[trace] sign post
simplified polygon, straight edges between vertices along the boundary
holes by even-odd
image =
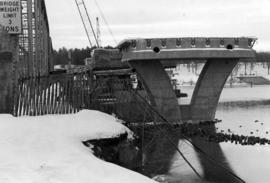
[[[22,29],[21,16],[21,5],[20,0],[0,0],[0,24],[3,28],[6,31],[10,34],[21,34]]]
[[[17,86],[18,76],[18,72],[17,67],[19,59],[19,36],[22,32],[22,21],[21,8],[21,4],[20,0],[0,0],[0,41],[1,45],[0,50],[0,61],[1,65],[0,72],[0,113],[13,113],[13,109],[15,98],[15,91],[16,93],[15,87]]]

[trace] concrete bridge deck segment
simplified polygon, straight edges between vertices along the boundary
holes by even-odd
[[[168,61],[176,63],[182,60],[189,59],[199,60],[203,60],[211,58],[235,58],[240,59],[251,58],[255,57],[255,52],[252,48],[256,40],[255,38],[239,37],[241,38],[179,38],[157,39],[147,39],[125,40],[118,45],[118,47],[122,52],[122,61],[147,60],[159,60],[162,62]]]
[[[130,67],[135,70],[149,97],[151,105],[157,109],[168,121],[181,123],[184,120],[192,120],[196,121],[203,120],[210,120],[214,119],[218,101],[224,85],[229,75],[239,60],[255,58],[255,52],[252,48],[257,38],[242,37],[236,38],[203,38],[197,37],[195,38],[185,38],[137,39],[125,40],[118,45],[118,49],[110,50],[106,50],[96,49],[93,55],[93,61],[95,69],[118,68],[116,69]],[[185,63],[197,61],[203,61],[207,62],[206,63],[201,73],[192,97],[191,104],[188,106],[179,107],[176,96],[168,76],[164,68],[169,67],[173,67],[180,63]]]
[[[128,62],[131,67],[135,69],[147,92],[150,97],[151,103],[164,117],[173,122],[181,122],[187,115],[189,120],[210,120],[214,119],[218,101],[224,85],[229,75],[237,63],[241,59],[249,59],[255,57],[255,52],[252,48],[256,40],[255,38],[249,38],[242,37],[238,38],[180,38],[158,39],[148,39],[126,40],[119,44],[119,48],[122,54],[122,62]],[[172,87],[171,88],[170,80],[164,69],[165,62],[171,62],[175,64],[181,60],[186,60],[184,59],[193,61],[197,59],[201,60],[203,59],[207,61],[200,76],[193,94],[190,106],[187,106],[188,110],[183,111],[179,108],[175,94]],[[182,114],[187,111],[189,111],[189,114]]]

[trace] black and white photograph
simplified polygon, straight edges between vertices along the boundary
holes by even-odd
[[[67,0],[0,0],[0,183],[270,183],[270,0]]]

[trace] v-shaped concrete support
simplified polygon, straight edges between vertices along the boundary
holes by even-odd
[[[228,77],[237,63],[239,59],[209,59],[206,63],[200,75],[195,88],[193,94],[190,107],[191,119],[194,120],[213,120],[215,117],[216,110],[220,96],[226,81]]]
[[[156,108],[159,113],[169,121],[179,123],[181,122],[181,115],[179,105],[174,91],[171,84],[170,79],[168,75],[164,69],[160,61],[156,60],[143,60],[141,61],[130,61],[129,63],[132,68],[136,69],[136,72],[146,91],[150,99],[151,105]]]

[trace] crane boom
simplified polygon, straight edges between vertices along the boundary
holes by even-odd
[[[93,34],[97,47],[99,47],[99,43],[95,32],[89,15],[87,9],[85,5],[84,0],[75,0],[80,16],[81,19],[86,33],[87,35],[88,40],[91,47],[93,46],[92,41],[91,43],[90,32],[93,32],[91,33]],[[86,21],[88,20],[88,21],[91,31],[88,28]],[[85,15],[87,18],[87,20],[86,19],[83,15]]]
[[[100,18],[96,17],[96,27],[97,31],[96,29],[97,39],[98,43],[101,48],[101,41],[100,28],[99,19]]]

